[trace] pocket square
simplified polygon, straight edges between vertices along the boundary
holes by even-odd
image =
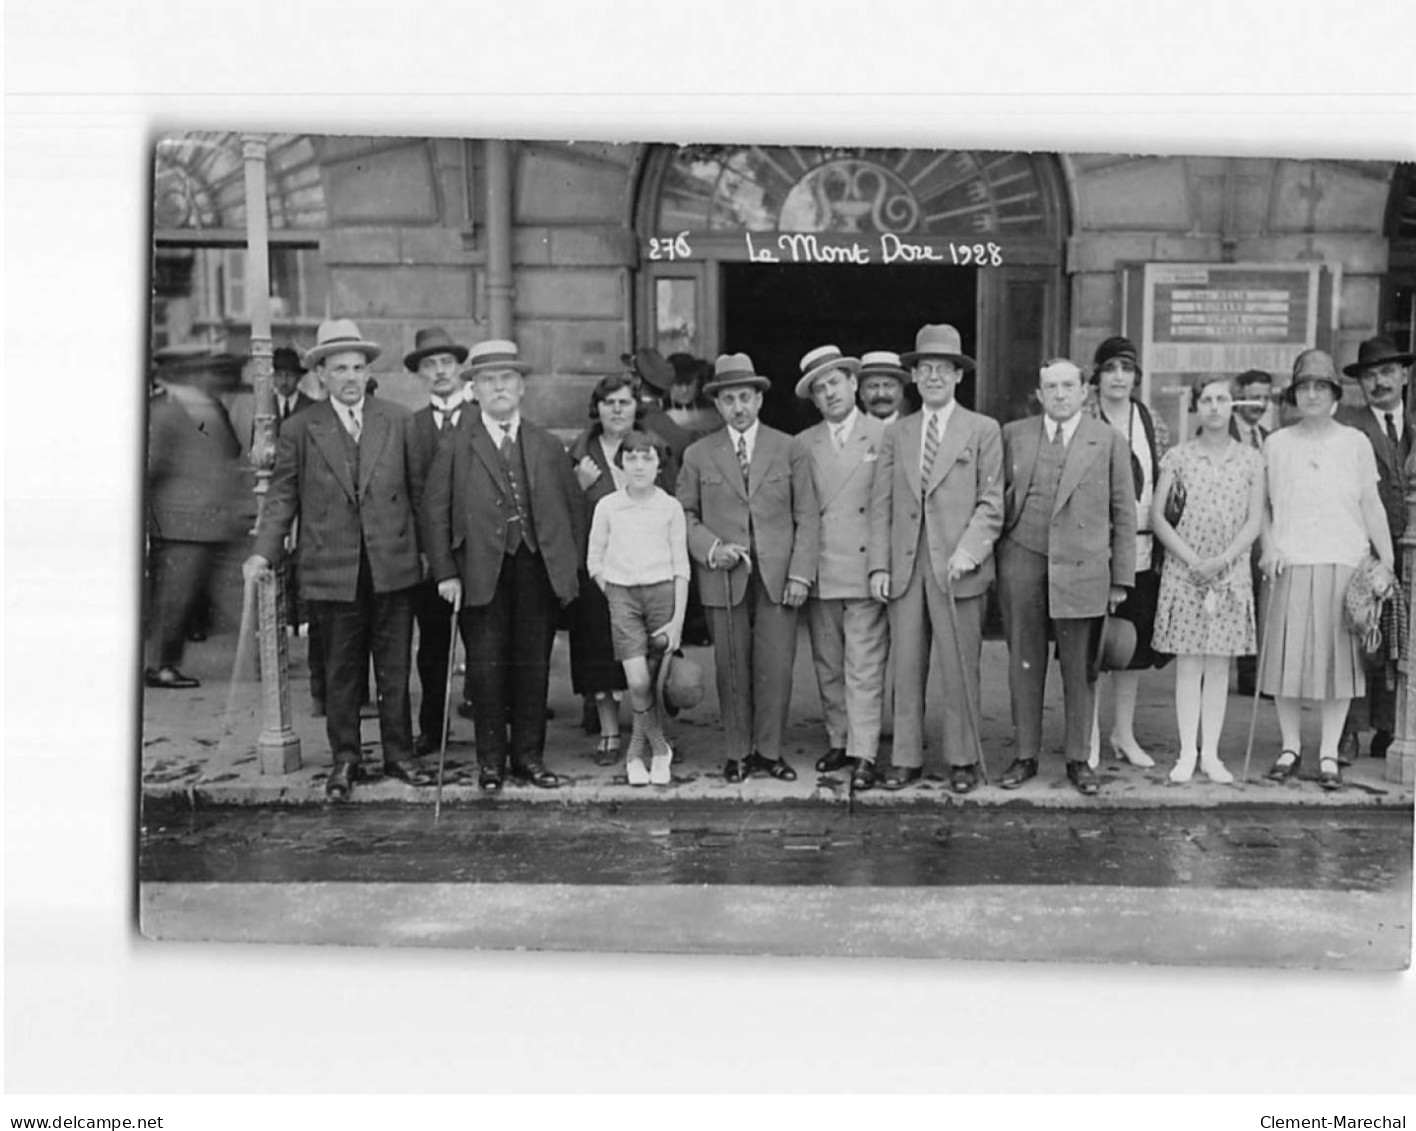
[[[878,459],[878,455],[874,448],[870,448],[862,458],[862,462],[873,462]]]

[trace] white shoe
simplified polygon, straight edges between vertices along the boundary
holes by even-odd
[[[1109,739],[1114,760],[1126,760],[1130,765],[1140,768],[1153,768],[1156,764],[1151,757],[1133,741],[1129,747],[1121,745],[1114,736]]]
[[[1186,755],[1182,753],[1176,764],[1168,774],[1168,781],[1177,784],[1183,784],[1191,781],[1195,770],[1196,758],[1195,754]]]
[[[649,784],[651,780],[650,773],[642,758],[634,757],[626,759],[626,771],[628,782],[631,786],[641,786]]]
[[[657,753],[652,756],[650,769],[648,773],[648,780],[650,784],[661,785],[671,784],[671,767],[673,752],[671,747],[667,747],[663,753]]]
[[[1233,775],[1216,755],[1210,758],[1202,758],[1200,768],[1204,772],[1211,782],[1219,784],[1230,784],[1235,780]]]

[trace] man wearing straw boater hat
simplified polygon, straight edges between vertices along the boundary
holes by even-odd
[[[421,377],[429,392],[429,403],[413,413],[414,449],[426,478],[438,450],[469,417],[466,379],[461,368],[469,355],[467,346],[454,342],[442,326],[417,330],[413,349],[403,357],[405,368]],[[418,735],[414,747],[420,756],[438,749],[444,711],[452,626],[451,607],[440,597],[436,583],[430,576],[418,585],[414,601],[414,617],[419,633],[415,661],[422,693],[418,713]]]
[[[780,753],[789,707],[797,634],[797,615],[816,575],[820,517],[807,459],[785,434],[758,422],[768,379],[756,373],[748,354],[720,355],[704,391],[713,398],[728,427],[694,442],[685,453],[676,491],[686,515],[690,556],[700,565],[697,578],[702,601],[709,614],[714,643],[717,684],[728,747],[723,777],[732,784],[761,772],[786,782],[797,777]]]
[[[923,409],[885,430],[871,504],[870,579],[874,598],[889,607],[891,644],[896,670],[892,764],[881,784],[897,790],[920,778],[923,761],[924,698],[931,648],[943,683],[944,726],[942,748],[952,791],[970,793],[979,782],[981,739],[980,660],[987,591],[994,578],[993,550],[1003,519],[1002,441],[997,423],[960,405],[954,397],[958,384],[976,363],[961,351],[960,335],[953,326],[928,324],[918,332],[915,350],[901,355],[922,397]]]
[[[559,608],[575,600],[586,550],[586,516],[570,457],[557,438],[519,413],[530,365],[520,359],[516,343],[494,338],[471,347],[466,366],[479,405],[438,451],[429,476],[423,520],[429,563],[443,599],[460,607],[479,766],[479,787],[490,794],[501,790],[508,770],[514,780],[543,789],[557,788],[561,779],[544,765],[549,667]]]
[[[1100,782],[1088,763],[1094,689],[1090,657],[1104,617],[1117,608],[1134,582],[1136,517],[1130,450],[1122,433],[1082,412],[1087,390],[1079,367],[1067,359],[1054,359],[1040,368],[1038,396],[1045,413],[1008,423],[1002,432],[1005,479],[1003,532],[997,547],[999,600],[1009,647],[1009,669],[1016,756],[999,781],[1004,789],[1018,788],[1038,773],[1050,622],[1057,649],[1064,690],[1066,776],[1085,797],[1097,795]]]
[[[827,751],[816,763],[817,772],[850,771],[854,790],[873,786],[880,733],[885,664],[889,648],[888,618],[884,606],[872,599],[867,572],[871,496],[885,425],[856,407],[857,375],[862,362],[843,355],[835,345],[810,350],[801,360],[796,396],[813,401],[825,419],[796,437],[795,444],[808,461],[820,514],[820,547],[816,575],[806,613],[827,736]]]
[[[423,489],[423,472],[414,452],[411,412],[397,404],[365,396],[370,363],[380,355],[381,346],[364,339],[353,320],[339,319],[323,322],[307,358],[329,398],[290,417],[282,425],[273,475],[245,573],[249,583],[280,557],[285,538],[298,517],[301,530],[296,551],[301,591],[319,628],[326,673],[326,729],[335,765],[325,785],[330,800],[346,800],[361,774],[360,697],[369,654],[374,662],[385,775],[415,786],[430,784],[427,774],[415,764],[408,679],[415,589],[423,577],[416,532],[416,509]]]
[[[900,356],[892,351],[870,351],[863,354],[858,378],[861,401],[868,413],[888,425],[900,419],[905,406],[905,389],[911,375],[903,366]]]
[[[1414,354],[1400,351],[1389,337],[1379,336],[1362,341],[1356,362],[1343,368],[1343,374],[1358,381],[1366,400],[1365,406],[1339,405],[1335,419],[1362,432],[1371,444],[1378,468],[1378,493],[1386,514],[1393,544],[1399,546],[1406,528],[1407,460],[1412,452],[1412,424],[1403,398]],[[1375,758],[1384,758],[1394,738],[1396,697],[1395,671],[1387,672],[1388,661],[1383,654],[1368,664],[1366,696],[1352,700],[1338,749],[1340,763],[1350,763],[1359,752],[1358,732],[1370,728],[1373,732],[1368,753]]]

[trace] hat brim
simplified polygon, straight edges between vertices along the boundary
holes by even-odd
[[[632,354],[621,354],[621,362],[636,374],[646,383],[660,392],[667,392],[676,380],[676,369],[655,350],[645,347]]]
[[[470,377],[484,371],[508,369],[513,370],[523,375],[528,375],[533,371],[533,367],[528,363],[520,361],[500,360],[490,362],[474,363],[466,367],[465,374]]]
[[[1103,618],[1089,665],[1089,676],[1093,681],[1102,671],[1126,670],[1134,656],[1137,644],[1135,625],[1126,618],[1108,614]],[[1124,662],[1117,664],[1109,663],[1107,644],[1114,626],[1118,626],[1114,629],[1124,637],[1118,644],[1119,650],[1125,654]]]
[[[427,357],[442,353],[451,353],[460,365],[466,361],[469,351],[467,347],[456,343],[450,343],[413,351],[405,355],[403,360],[406,368],[410,371],[416,372],[423,359]]]
[[[976,361],[966,355],[951,353],[930,351],[901,353],[901,363],[906,366],[912,366],[924,358],[939,358],[951,361],[967,371],[972,371],[976,369]]]
[[[325,359],[336,354],[346,352],[362,352],[370,362],[376,359],[382,354],[382,347],[375,343],[361,340],[357,341],[347,341],[318,345],[306,352],[304,360],[307,366],[312,369]]]
[[[811,399],[811,385],[820,376],[832,370],[839,369],[845,370],[854,376],[859,374],[861,363],[857,358],[841,357],[832,361],[823,363],[810,370],[799,379],[795,387],[796,396],[801,399],[807,400]]]
[[[902,368],[880,366],[870,367],[863,366],[858,374],[858,378],[862,383],[869,378],[880,376],[889,377],[905,384],[912,383],[912,376],[909,371]]]
[[[1411,365],[1416,356],[1410,353],[1396,353],[1364,362],[1353,363],[1343,368],[1343,374],[1351,378],[1359,378],[1364,370],[1393,362],[1404,365]]]
[[[771,380],[755,373],[750,375],[736,375],[721,379],[715,379],[708,382],[703,386],[703,394],[711,396],[724,389],[741,386],[749,386],[764,391],[771,389]]]

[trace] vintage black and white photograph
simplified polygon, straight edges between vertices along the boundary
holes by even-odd
[[[146,351],[138,899],[141,931],[152,940],[1009,960],[1387,971],[1409,967],[1416,673],[1409,664],[1416,493],[1410,381],[1416,330],[1416,166],[1406,161],[778,143],[691,143],[168,129],[151,139],[151,308]]]

